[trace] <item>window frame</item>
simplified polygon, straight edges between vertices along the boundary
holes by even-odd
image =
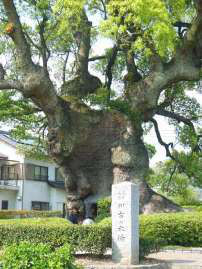
[[[47,181],[48,181],[48,167],[46,166],[34,165],[34,180]],[[42,172],[43,169],[46,169],[46,175],[43,175]],[[40,170],[39,174],[36,174],[36,168],[39,168],[39,172]]]
[[[31,210],[42,211],[49,211],[50,209],[50,203],[49,202],[37,201],[31,201]],[[35,207],[37,203],[38,205],[38,209],[35,208],[37,207],[33,208],[34,206],[35,203]],[[47,206],[47,209],[44,209],[43,206]]]
[[[9,200],[2,200],[1,203],[1,210],[8,210],[9,204]],[[3,208],[3,203],[5,203],[6,201],[7,208]]]

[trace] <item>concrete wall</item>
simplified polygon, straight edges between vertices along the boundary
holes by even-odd
[[[8,200],[8,209],[16,209],[16,205],[17,195],[18,192],[17,191],[9,190],[0,190],[0,211],[2,208],[2,200]]]

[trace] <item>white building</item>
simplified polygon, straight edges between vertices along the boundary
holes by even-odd
[[[57,166],[51,162],[29,159],[23,154],[18,153],[17,148],[18,143],[9,137],[8,133],[0,131],[0,209],[34,210],[62,210],[66,199],[66,193],[64,189],[64,181],[58,172]]]

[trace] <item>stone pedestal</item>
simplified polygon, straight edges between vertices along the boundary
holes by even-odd
[[[132,265],[139,264],[139,186],[132,183],[126,181],[121,183],[113,185],[112,188],[112,261],[125,265]]]

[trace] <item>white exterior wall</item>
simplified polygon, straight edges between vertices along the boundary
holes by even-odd
[[[51,210],[63,210],[63,204],[65,203],[66,199],[66,191],[61,189],[51,188],[50,196]]]
[[[63,206],[63,202],[64,204],[66,199],[66,194],[65,190],[63,190],[51,187],[45,182],[30,180],[26,180],[24,181],[23,202],[23,209],[26,210],[31,210],[31,202],[34,201],[44,202],[48,202],[51,210],[62,210]]]
[[[16,209],[17,192],[18,191],[8,190],[0,190],[0,211],[2,208],[2,200],[8,200],[8,207],[9,211],[11,209]]]
[[[30,180],[26,180],[24,181],[23,200],[23,209],[26,210],[31,210],[31,203],[32,201],[49,202],[50,204],[50,189],[49,185],[45,182]]]

